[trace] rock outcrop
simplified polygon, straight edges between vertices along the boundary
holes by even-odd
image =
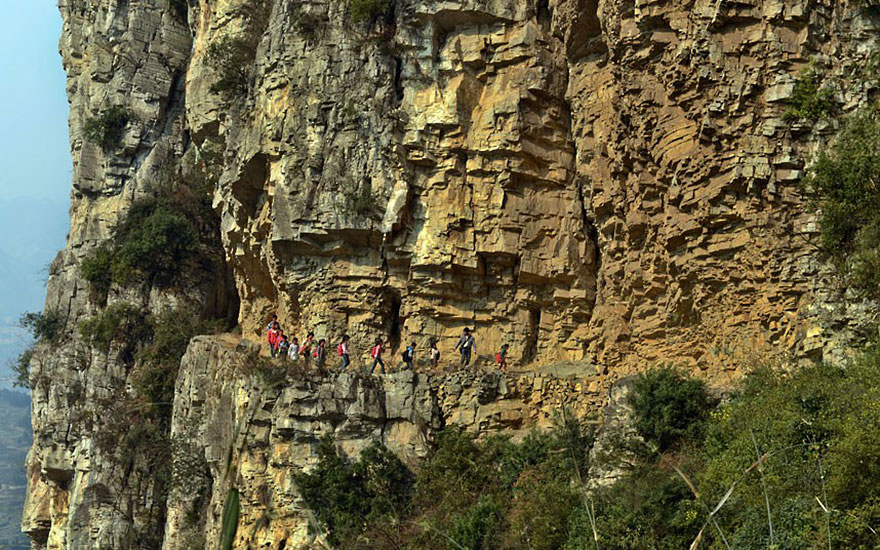
[[[438,431],[448,425],[460,426],[480,436],[495,434],[522,436],[530,429],[551,426],[556,414],[565,409],[582,417],[595,414],[602,399],[596,387],[591,392],[586,379],[537,373],[509,374],[468,372],[432,375],[401,371],[382,377],[368,377],[358,372],[332,373],[296,370],[270,384],[249,369],[256,357],[244,347],[205,337],[194,338],[181,364],[175,396],[172,432],[195,460],[179,462],[187,464],[204,460],[204,466],[188,470],[169,502],[164,549],[187,550],[198,540],[197,547],[218,548],[223,507],[230,489],[239,492],[241,513],[234,547],[313,548],[320,534],[311,524],[311,514],[298,495],[293,476],[315,464],[317,443],[323,436],[331,436],[344,453],[355,456],[373,441],[381,442],[413,468],[428,455]],[[205,507],[204,517],[190,513],[196,500]],[[273,364],[270,369],[290,368],[289,364]]]
[[[211,467],[211,513],[218,512],[230,475],[239,476],[253,526],[263,492],[287,506],[287,515],[247,534],[275,544],[285,528],[307,537],[289,475],[310,460],[309,444],[320,431],[339,434],[351,452],[377,436],[409,460],[424,455],[438,426],[456,422],[479,432],[526,429],[561,403],[576,403],[583,415],[599,406],[614,381],[656,362],[679,363],[722,385],[755,355],[793,354],[797,358],[840,358],[876,313],[875,305],[846,295],[815,248],[817,226],[797,188],[809,153],[826,143],[836,123],[792,124],[781,119],[798,71],[813,59],[824,71],[844,112],[867,101],[873,83],[852,80],[853,68],[863,64],[877,35],[877,18],[861,5],[822,1],[608,0],[396,0],[388,14],[367,23],[352,23],[347,2],[267,0],[146,0],[138,2],[63,0],[61,51],[67,73],[74,168],[70,235],[49,273],[47,308],[67,319],[59,345],[38,348],[32,367],[34,445],[28,460],[29,491],[23,526],[37,548],[181,547],[181,507],[167,504],[143,456],[122,465],[98,443],[113,403],[131,392],[131,366],[115,343],[107,353],[85,344],[75,327],[111,303],[128,302],[155,314],[173,306],[237,321],[246,339],[259,338],[267,316],[277,311],[286,330],[334,339],[347,331],[361,354],[379,333],[390,339],[392,355],[406,342],[437,339],[446,365],[462,327],[475,327],[482,361],[506,341],[515,365],[529,371],[556,364],[576,365],[576,382],[531,375],[474,380],[464,375],[397,374],[380,382],[355,376],[326,380],[305,377],[273,395],[245,377],[223,377],[238,352],[197,340],[190,346],[175,396],[175,430],[191,425]],[[213,261],[188,263],[174,286],[147,281],[112,285],[106,298],[97,297],[78,271],[86,255],[106,241],[137,199],[153,194],[161,180],[205,159],[214,159],[212,239],[201,245]],[[85,138],[86,122],[117,106],[129,115],[117,146],[101,146]],[[236,471],[221,454],[234,448]]]

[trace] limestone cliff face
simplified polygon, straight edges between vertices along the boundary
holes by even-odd
[[[831,1],[599,0],[396,0],[388,17],[369,25],[351,23],[347,2],[252,0],[63,0],[61,51],[68,76],[74,170],[70,237],[49,273],[47,307],[66,316],[66,337],[52,350],[40,349],[32,366],[34,445],[28,461],[29,497],[23,525],[37,548],[183,547],[180,504],[155,492],[148,465],[122,468],[94,442],[108,402],[129,389],[129,370],[116,349],[104,354],[84,344],[74,330],[80,321],[114,302],[131,302],[151,312],[178,304],[213,317],[236,316],[246,338],[258,338],[267,315],[277,311],[285,328],[333,339],[348,331],[359,355],[379,333],[393,344],[438,338],[445,360],[450,360],[455,337],[465,325],[477,329],[479,356],[509,341],[514,364],[527,370],[567,360],[580,364],[576,382],[560,382],[556,400],[528,406],[537,378],[477,380],[402,374],[380,381],[344,376],[335,381],[305,377],[280,392],[264,392],[248,377],[222,375],[237,359],[233,348],[195,341],[183,363],[174,405],[174,430],[192,426],[211,471],[210,511],[216,512],[233,479],[251,504],[265,491],[287,506],[284,518],[266,527],[256,507],[244,509],[256,527],[239,536],[242,547],[258,538],[278,545],[285,530],[308,539],[289,473],[310,462],[309,440],[330,430],[354,452],[373,436],[384,440],[409,460],[424,455],[438,426],[457,422],[478,430],[518,429],[543,420],[557,403],[578,403],[584,415],[599,404],[613,381],[658,360],[701,369],[720,384],[746,354],[792,352],[798,356],[839,356],[875,308],[845,296],[815,251],[815,223],[797,189],[806,156],[833,134],[833,123],[793,126],[780,120],[798,70],[814,57],[838,81],[836,100],[845,111],[866,101],[870,84],[852,85],[851,70],[864,61],[877,33],[876,22],[857,5]],[[77,269],[86,254],[108,238],[135,200],[150,193],[161,175],[218,152],[223,166],[213,192],[217,228],[211,265],[189,265],[174,289],[144,283],[112,287],[106,301],[96,299]],[[83,139],[85,122],[114,106],[131,113],[119,146],[108,150]],[[220,44],[243,45],[242,83],[231,93],[216,93],[222,75],[210,53]],[[208,513],[201,536],[217,528]]]

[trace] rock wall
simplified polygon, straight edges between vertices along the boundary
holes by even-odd
[[[599,388],[582,378],[541,373],[512,375],[474,372],[432,375],[401,371],[382,377],[368,377],[353,369],[344,373],[291,370],[287,377],[268,383],[253,371],[252,346],[210,337],[194,338],[181,364],[175,396],[172,434],[187,445],[186,452],[201,466],[184,471],[182,485],[171,492],[163,549],[219,548],[223,507],[231,489],[240,494],[241,512],[234,548],[308,549],[316,547],[320,535],[294,484],[294,475],[317,463],[316,448],[321,437],[332,436],[343,453],[355,456],[373,441],[380,441],[413,468],[428,455],[438,430],[456,424],[480,436],[492,434],[523,435],[530,429],[551,426],[555,415],[564,408],[581,417],[597,414],[602,399]],[[274,370],[291,367],[283,363],[270,366]]]
[[[852,79],[878,34],[872,11],[836,1],[594,0],[397,0],[390,15],[368,24],[351,23],[347,2],[253,0],[62,0],[61,52],[68,78],[73,176],[70,236],[49,273],[47,308],[66,318],[61,344],[39,347],[31,369],[35,442],[28,460],[29,491],[23,526],[38,548],[124,548],[174,543],[180,508],[167,509],[144,461],[120,465],[97,445],[110,403],[131,392],[130,368],[116,347],[106,354],[83,343],[77,325],[109,304],[129,301],[152,313],[179,305],[212,317],[236,316],[246,338],[257,339],[268,315],[277,311],[285,328],[335,340],[344,331],[352,335],[358,362],[379,333],[390,339],[393,358],[403,342],[438,340],[445,364],[452,364],[454,339],[465,325],[476,329],[481,360],[509,341],[514,365],[529,370],[562,364],[582,380],[553,389],[557,402],[599,402],[614,381],[658,361],[686,364],[721,385],[753,356],[790,352],[801,358],[839,358],[877,312],[873,304],[857,300],[840,288],[815,248],[816,226],[797,189],[807,154],[826,143],[837,123],[791,124],[780,119],[800,68],[813,59],[824,68],[843,112],[866,102],[873,84]],[[409,459],[421,455],[437,426],[453,421],[481,430],[519,429],[546,415],[547,406],[530,403],[540,376],[494,381],[397,375],[380,382],[343,377],[333,383],[305,378],[273,399],[244,379],[217,379],[202,404],[188,384],[223,373],[223,348],[209,348],[201,368],[191,349],[175,402],[177,419],[198,408],[218,420],[200,442],[211,462],[214,514],[229,480],[214,444],[250,450],[238,463],[248,503],[264,485],[292,508],[271,531],[303,524],[288,482],[290,469],[309,463],[309,442],[320,431],[351,424],[350,451],[377,433]],[[212,196],[217,226],[212,265],[188,264],[174,289],[143,281],[111,287],[107,299],[97,299],[77,269],[88,252],[107,240],[134,201],[153,192],[162,175],[211,154],[223,162]],[[118,105],[131,114],[118,147],[102,148],[83,137],[87,121]],[[217,90],[226,76],[216,57],[223,47],[236,53],[235,86]],[[342,410],[323,418],[308,393],[326,392],[319,405]],[[266,451],[278,447],[299,453],[280,462]],[[252,531],[272,542],[280,539],[265,526]]]

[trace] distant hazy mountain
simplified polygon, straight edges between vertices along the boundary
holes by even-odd
[[[0,389],[0,548],[7,550],[25,550],[30,548],[27,537],[20,533],[20,523],[26,483],[24,461],[31,442],[30,411],[30,398],[23,393]]]

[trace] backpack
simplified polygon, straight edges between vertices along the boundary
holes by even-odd
[[[499,352],[495,354],[495,359],[497,363],[501,363],[503,358],[502,357],[500,352]]]
[[[337,347],[337,351],[339,356],[345,355],[344,354],[344,348],[342,343],[340,343]]]
[[[372,348],[371,354],[371,358],[375,358],[379,355],[381,347],[380,345],[377,345]]]
[[[408,351],[404,351],[401,355],[404,362],[410,361],[409,360],[409,355]]]

